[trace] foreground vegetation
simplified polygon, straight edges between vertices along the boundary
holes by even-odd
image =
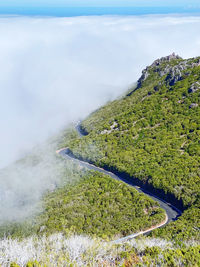
[[[124,267],[135,266],[165,266],[163,267],[180,266],[197,267],[200,263],[200,253],[199,255],[200,246],[196,244],[193,245],[185,243],[182,247],[178,246],[174,246],[172,242],[166,242],[165,240],[152,238],[146,238],[130,241],[125,244],[120,244],[116,245],[107,242],[103,242],[96,238],[91,238],[84,236],[71,235],[67,237],[60,234],[55,234],[47,237],[43,236],[39,238],[35,236],[21,240],[16,240],[6,239],[0,240],[0,262],[1,266],[19,267],[65,266],[79,267],[84,266],[94,267],[99,266],[111,267],[118,266]]]

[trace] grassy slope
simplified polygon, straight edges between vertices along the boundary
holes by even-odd
[[[92,161],[101,166],[108,166],[119,171],[125,172],[140,179],[145,184],[149,184],[156,188],[172,195],[178,200],[182,201],[184,207],[193,207],[191,211],[186,211],[184,217],[190,217],[194,224],[197,230],[199,226],[199,205],[196,200],[199,198],[200,186],[200,171],[199,166],[200,146],[199,142],[200,126],[200,104],[199,99],[200,89],[193,93],[189,93],[188,89],[196,82],[200,80],[200,67],[191,65],[199,60],[193,58],[189,61],[189,67],[183,71],[181,80],[172,85],[167,84],[167,74],[162,77],[159,76],[157,67],[153,66],[149,68],[149,76],[142,84],[140,88],[134,91],[131,95],[112,102],[93,113],[82,123],[82,127],[90,134],[82,139],[77,139],[70,144],[70,147],[75,154]],[[178,59],[160,64],[159,71],[161,71],[167,67],[177,66],[182,60]],[[185,223],[185,220],[181,218],[179,231]],[[192,228],[191,231],[195,236],[198,232]],[[192,103],[198,104],[198,106],[191,108]]]

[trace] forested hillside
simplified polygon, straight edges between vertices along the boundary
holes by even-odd
[[[200,204],[199,200],[200,184],[200,145],[199,141],[200,125],[200,57],[186,60],[173,54],[156,61],[144,70],[135,88],[129,91],[126,96],[110,103],[91,114],[88,118],[81,123],[80,127],[85,136],[80,138],[76,130],[69,128],[51,140],[43,147],[38,148],[25,158],[17,162],[12,166],[1,171],[0,177],[5,178],[25,175],[29,181],[33,181],[37,178],[44,182],[51,180],[45,191],[41,191],[41,197],[36,204],[37,210],[20,220],[0,220],[0,266],[39,266],[187,266],[200,266],[199,246],[200,234]],[[161,228],[152,231],[148,237],[141,236],[126,242],[117,243],[109,241],[158,225],[166,219],[166,215],[157,202],[123,182],[113,179],[109,176],[87,169],[82,166],[55,153],[56,149],[68,147],[75,156],[120,174],[153,191],[185,211],[178,219]],[[20,210],[29,210],[33,205],[27,191],[19,206]]]
[[[89,135],[71,142],[70,148],[76,156],[81,157],[96,164],[118,172],[125,173],[149,187],[156,189],[164,195],[168,201],[172,201],[184,209],[190,208],[184,212],[184,216],[178,220],[178,228],[183,232],[183,225],[192,221],[192,225],[188,232],[195,236],[199,234],[199,201],[198,203],[200,188],[200,145],[199,141],[200,127],[200,57],[185,60],[174,54],[157,60],[150,66],[145,69],[135,88],[123,98],[112,102],[101,108],[92,114],[85,120],[81,124],[82,130]],[[185,221],[183,218],[189,218]]]
[[[13,178],[18,168],[18,175],[22,176],[24,171],[29,180],[36,177],[27,175],[30,173],[36,173],[44,180],[51,175],[57,175],[57,181],[52,182],[41,199],[36,202],[37,206],[34,212],[25,215],[19,220],[14,219],[5,221],[0,218],[0,237],[9,236],[20,238],[36,234],[40,236],[58,233],[69,234],[67,233],[83,234],[93,236],[97,236],[106,239],[113,239],[142,231],[148,229],[161,223],[166,220],[166,214],[164,210],[160,208],[159,203],[153,200],[148,196],[138,192],[137,190],[122,182],[111,178],[107,175],[86,169],[71,161],[67,160],[56,154],[56,148],[64,146],[63,140],[69,142],[78,138],[78,133],[71,128],[68,128],[58,136],[49,141],[44,147],[39,147],[34,151],[22,159],[0,173],[0,178],[9,177],[10,171]],[[32,206],[26,195],[22,203],[18,204],[20,210],[31,210]]]
[[[78,183],[72,186],[66,186],[56,191],[44,199],[45,211],[40,218],[41,222],[41,226],[45,233],[63,232],[67,230],[71,230],[77,234],[82,234],[95,235],[104,238],[116,238],[121,236],[125,236],[129,234],[136,233],[149,228],[160,223],[165,220],[165,212],[159,206],[159,204],[143,194],[138,193],[135,189],[119,181],[117,181],[108,176],[100,174],[97,172],[88,172]]]

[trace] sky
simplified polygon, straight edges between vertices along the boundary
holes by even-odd
[[[135,15],[158,14],[187,14],[200,14],[200,5],[199,0],[168,0],[166,1],[154,0],[89,0],[23,0],[8,0],[4,1],[0,1],[0,15],[13,15],[36,16],[43,16],[66,17],[83,16],[106,15]]]
[[[102,6],[113,6],[111,7],[120,6],[132,6],[130,7],[138,6],[161,7],[166,6],[170,6],[174,7],[178,6],[182,7],[195,6],[200,6],[199,0],[167,0],[163,1],[157,0],[55,0],[8,0],[4,1],[0,1],[0,7],[3,6],[48,6]]]
[[[11,164],[25,155],[35,147],[39,147],[50,137],[54,135],[71,123],[84,118],[91,112],[107,102],[123,94],[136,82],[144,68],[156,59],[170,54],[174,52],[185,58],[200,56],[200,16],[166,15],[146,16],[100,16],[57,18],[59,17],[44,17],[0,16],[0,120],[1,124],[0,139],[0,169]],[[47,147],[40,154],[39,164],[30,168],[21,167],[12,169],[5,175],[4,170],[0,170],[0,209],[1,219],[11,219],[20,217],[31,209],[44,192],[59,180],[55,156],[55,148]],[[22,214],[20,203],[26,203]]]

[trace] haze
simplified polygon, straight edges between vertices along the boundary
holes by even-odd
[[[93,110],[125,92],[139,77],[143,68],[157,58],[174,52],[186,58],[200,55],[200,18],[196,17],[168,16],[114,17],[100,17],[48,18],[14,17],[0,17],[0,118],[1,123],[0,142],[0,168],[5,167],[21,157],[36,144],[42,143],[48,138],[58,132],[69,124],[85,117]],[[12,169],[8,174],[0,176],[0,196],[2,205],[0,212],[7,218],[18,217],[21,210],[20,205],[17,213],[16,203],[26,202],[30,206],[24,210],[30,210],[43,193],[59,180],[56,167],[49,167],[54,160],[54,156],[48,154],[46,148],[40,165],[31,169],[26,168],[17,172]]]
[[[116,97],[126,90],[131,83],[135,82],[143,68],[157,58],[175,52],[184,57],[196,56],[200,54],[200,39],[199,35],[200,19],[196,17],[145,17],[100,17],[54,18],[0,17],[0,97],[1,101],[0,110],[1,130],[0,137],[0,167],[6,166],[11,162],[22,156],[24,152],[35,144],[42,141],[69,123],[85,116],[90,112],[107,101]]]

